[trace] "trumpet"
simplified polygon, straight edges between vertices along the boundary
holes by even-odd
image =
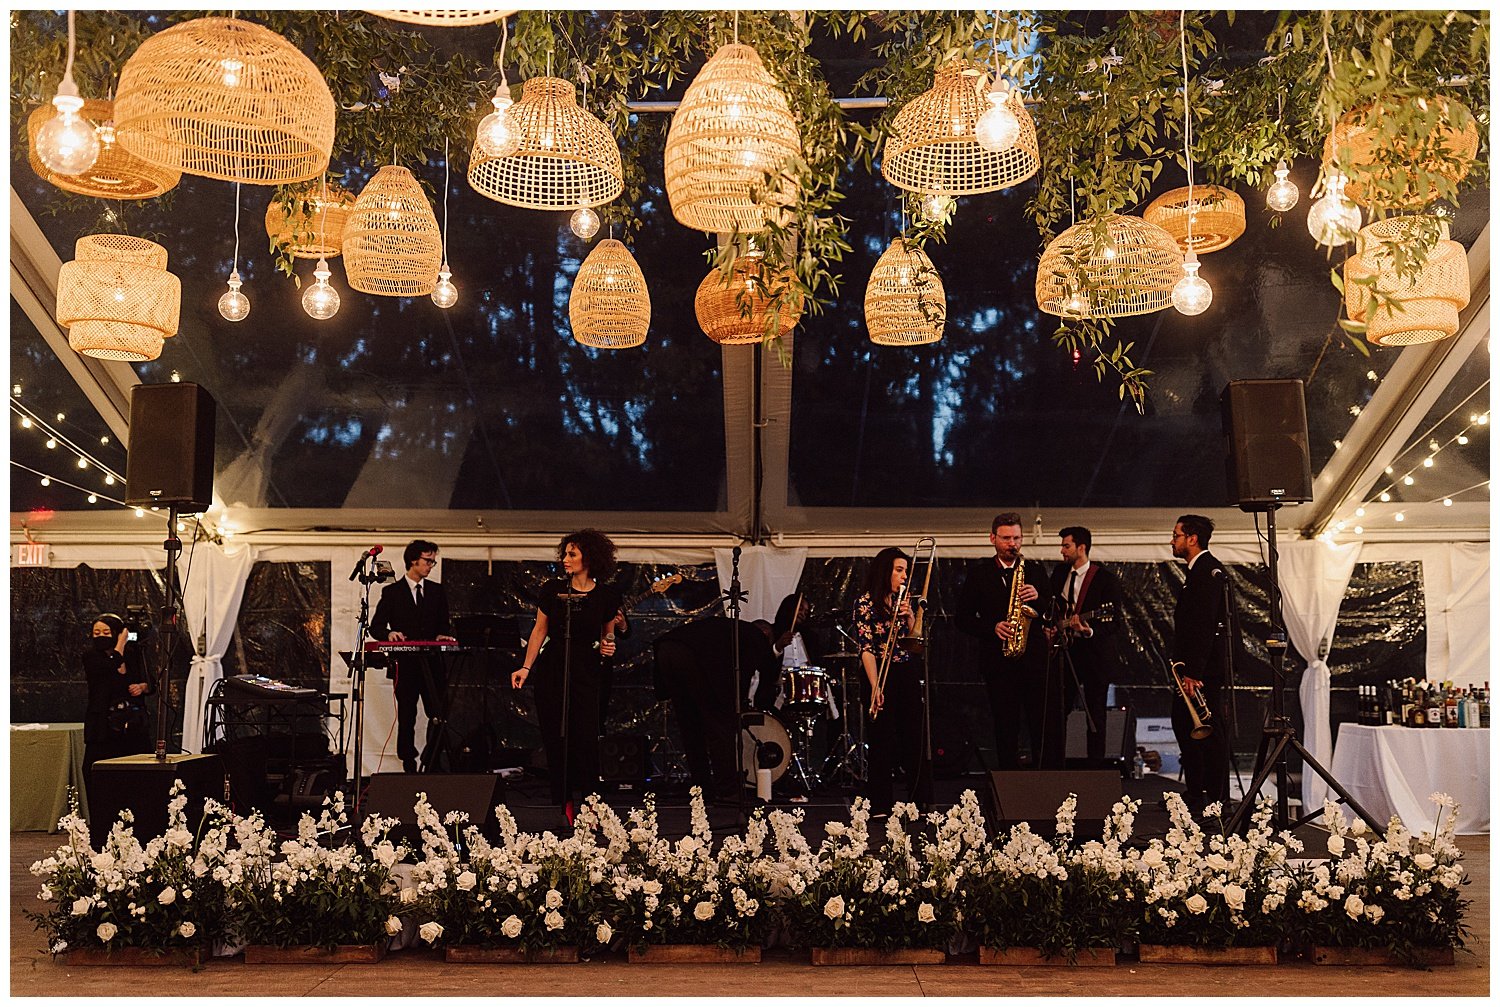
[[[1185,666],[1184,662],[1172,661],[1168,667],[1173,687],[1185,705],[1192,721],[1191,738],[1195,740],[1205,739],[1212,734],[1211,713],[1203,696],[1201,690],[1196,690],[1190,694],[1184,686],[1180,669]]]
[[[924,616],[932,575],[936,560],[936,539],[930,536],[920,538],[912,554],[914,566],[923,549],[927,549],[926,566],[921,592],[915,597],[913,619],[908,629],[900,638],[900,645],[913,654],[920,655],[925,648]],[[911,579],[915,578],[915,568],[913,567]]]

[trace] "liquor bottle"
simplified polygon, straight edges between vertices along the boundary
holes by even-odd
[[[1443,724],[1443,701],[1438,683],[1430,683],[1426,698],[1427,706],[1427,727],[1432,728],[1441,728]]]
[[[1414,716],[1410,685],[1410,679],[1399,682],[1400,696],[1400,717],[1399,722],[1400,726],[1410,727],[1414,726],[1413,720]]]
[[[1423,728],[1427,726],[1426,721],[1426,707],[1420,698],[1414,697],[1412,702],[1411,711],[1411,718],[1407,726],[1415,728]]]
[[[1458,728],[1465,729],[1469,726],[1469,709],[1470,693],[1467,687],[1461,691],[1457,697],[1457,706]]]
[[[1458,694],[1449,682],[1444,701],[1444,718],[1443,727],[1448,728],[1459,728],[1458,703]]]
[[[1401,712],[1399,702],[1393,682],[1388,682],[1384,688],[1384,701],[1383,706],[1384,714],[1382,722],[1383,726],[1392,726],[1398,723],[1397,718]]]
[[[1488,729],[1490,725],[1490,716],[1489,699],[1490,693],[1487,680],[1478,698],[1479,704],[1479,725],[1481,728]]]
[[[1358,684],[1357,688],[1356,711],[1356,723],[1360,725],[1368,725],[1370,721],[1369,701],[1366,687]]]

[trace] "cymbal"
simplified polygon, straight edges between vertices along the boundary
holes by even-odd
[[[837,651],[822,655],[822,659],[842,659],[858,657],[858,652],[841,651]]]

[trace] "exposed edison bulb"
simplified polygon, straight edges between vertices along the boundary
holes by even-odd
[[[55,438],[50,438],[45,442],[45,447],[49,449],[55,449],[57,445],[57,442]]]
[[[1063,315],[1070,317],[1086,317],[1092,308],[1087,294],[1083,290],[1072,289],[1068,298],[1063,307]]]
[[[1364,517],[1366,512],[1365,508],[1363,506],[1356,508],[1354,513],[1356,517]]]
[[[43,487],[48,487],[51,485],[51,481],[50,477],[43,477],[40,481],[40,485]]]
[[[77,460],[77,467],[81,470],[87,469],[89,464],[86,458],[80,456]]]
[[[1380,502],[1387,503],[1391,501],[1391,494],[1387,491],[1382,491],[1379,495]]]
[[[1423,467],[1430,468],[1434,466],[1434,461],[1433,457],[1429,456],[1423,459]]]
[[[744,115],[744,96],[739,93],[732,93],[724,96],[723,100],[725,104],[724,108],[726,117],[731,125],[738,124]]]
[[[986,96],[991,106],[979,117],[975,127],[975,139],[981,147],[992,152],[1003,152],[1013,147],[1017,141],[1021,128],[1019,119],[1009,104],[1010,90],[1003,82],[997,81],[995,88]]]
[[[1318,244],[1333,247],[1345,244],[1354,238],[1360,227],[1362,220],[1360,208],[1344,196],[1345,177],[1340,174],[1334,174],[1329,181],[1327,191],[1309,209],[1307,225],[1309,231]]]
[[[29,429],[34,425],[29,417],[23,417],[20,422],[21,427],[24,429]]]
[[[340,298],[338,292],[328,282],[331,273],[327,266],[326,259],[320,257],[314,272],[316,282],[308,287],[302,297],[302,304],[308,315],[315,319],[324,320],[332,317],[340,308]]]
[[[1450,507],[1454,504],[1451,497],[1445,497],[1443,500],[1443,507]]]
[[[134,512],[136,518],[143,518],[145,514],[144,509],[137,507]]]
[[[451,281],[451,271],[445,258],[438,274],[438,279],[431,294],[431,298],[434,304],[440,308],[450,308],[455,304],[458,298],[458,291],[456,287]]]
[[[1284,159],[1279,161],[1274,173],[1276,180],[1269,188],[1266,195],[1267,207],[1276,212],[1284,212],[1292,209],[1298,201],[1300,194],[1298,187],[1288,179],[1289,169]]]
[[[72,80],[70,76],[64,78],[52,102],[58,113],[47,121],[38,132],[35,147],[37,156],[50,171],[62,175],[74,176],[88,170],[97,160],[100,150],[100,142],[94,128],[78,115],[84,104]]]
[[[1469,442],[1469,438],[1465,435],[1457,435],[1456,442],[1460,445],[1467,445]]]
[[[106,486],[112,486],[116,484],[116,478],[112,475],[106,475],[105,482]]]
[[[1171,297],[1173,304],[1180,313],[1191,316],[1200,314],[1208,308],[1212,302],[1213,292],[1209,283],[1197,274],[1200,266],[1195,252],[1188,250],[1183,263],[1184,275],[1173,287]]]
[[[98,496],[94,493],[90,493],[87,498],[87,502],[91,504],[95,504],[98,500]]]
[[[241,81],[240,72],[244,67],[243,61],[232,58],[227,58],[220,61],[220,65],[223,71],[222,82],[227,87],[237,87]]]
[[[1397,512],[1394,516],[1394,520],[1397,522],[1404,522],[1405,518],[1404,512]]]
[[[96,127],[95,132],[98,139],[103,147],[109,147],[113,145],[116,139],[116,131],[112,122],[105,122]]]
[[[600,217],[591,207],[582,206],[570,216],[570,228],[574,234],[585,240],[589,240],[599,231],[601,224]]]
[[[1354,532],[1357,534],[1362,535],[1364,531],[1363,525],[1356,525],[1354,528]]]
[[[240,291],[242,282],[236,268],[231,273],[227,281],[228,289],[218,300],[218,309],[222,317],[231,322],[237,322],[243,320],[248,314],[250,310],[250,302],[247,296]]]
[[[939,193],[932,193],[924,197],[921,204],[921,211],[924,218],[931,222],[939,222],[950,216],[956,207],[956,202],[952,197]]]
[[[1404,476],[1402,481],[1405,485],[1410,486],[1414,485],[1414,476],[1407,474],[1409,475]]]
[[[173,369],[170,375],[170,381],[174,383],[180,383],[182,379],[179,370]]]
[[[519,150],[521,139],[520,132],[509,110],[514,103],[509,95],[507,85],[498,85],[492,101],[495,111],[484,117],[479,123],[476,140],[481,150],[486,156],[494,158],[510,156]]]

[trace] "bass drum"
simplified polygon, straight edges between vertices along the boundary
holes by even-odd
[[[771,714],[758,712],[745,713],[742,724],[741,739],[742,762],[745,772],[746,783],[751,786],[756,785],[756,770],[761,769],[770,769],[773,782],[780,779],[789,768],[791,757],[791,740],[788,731],[778,718]]]

